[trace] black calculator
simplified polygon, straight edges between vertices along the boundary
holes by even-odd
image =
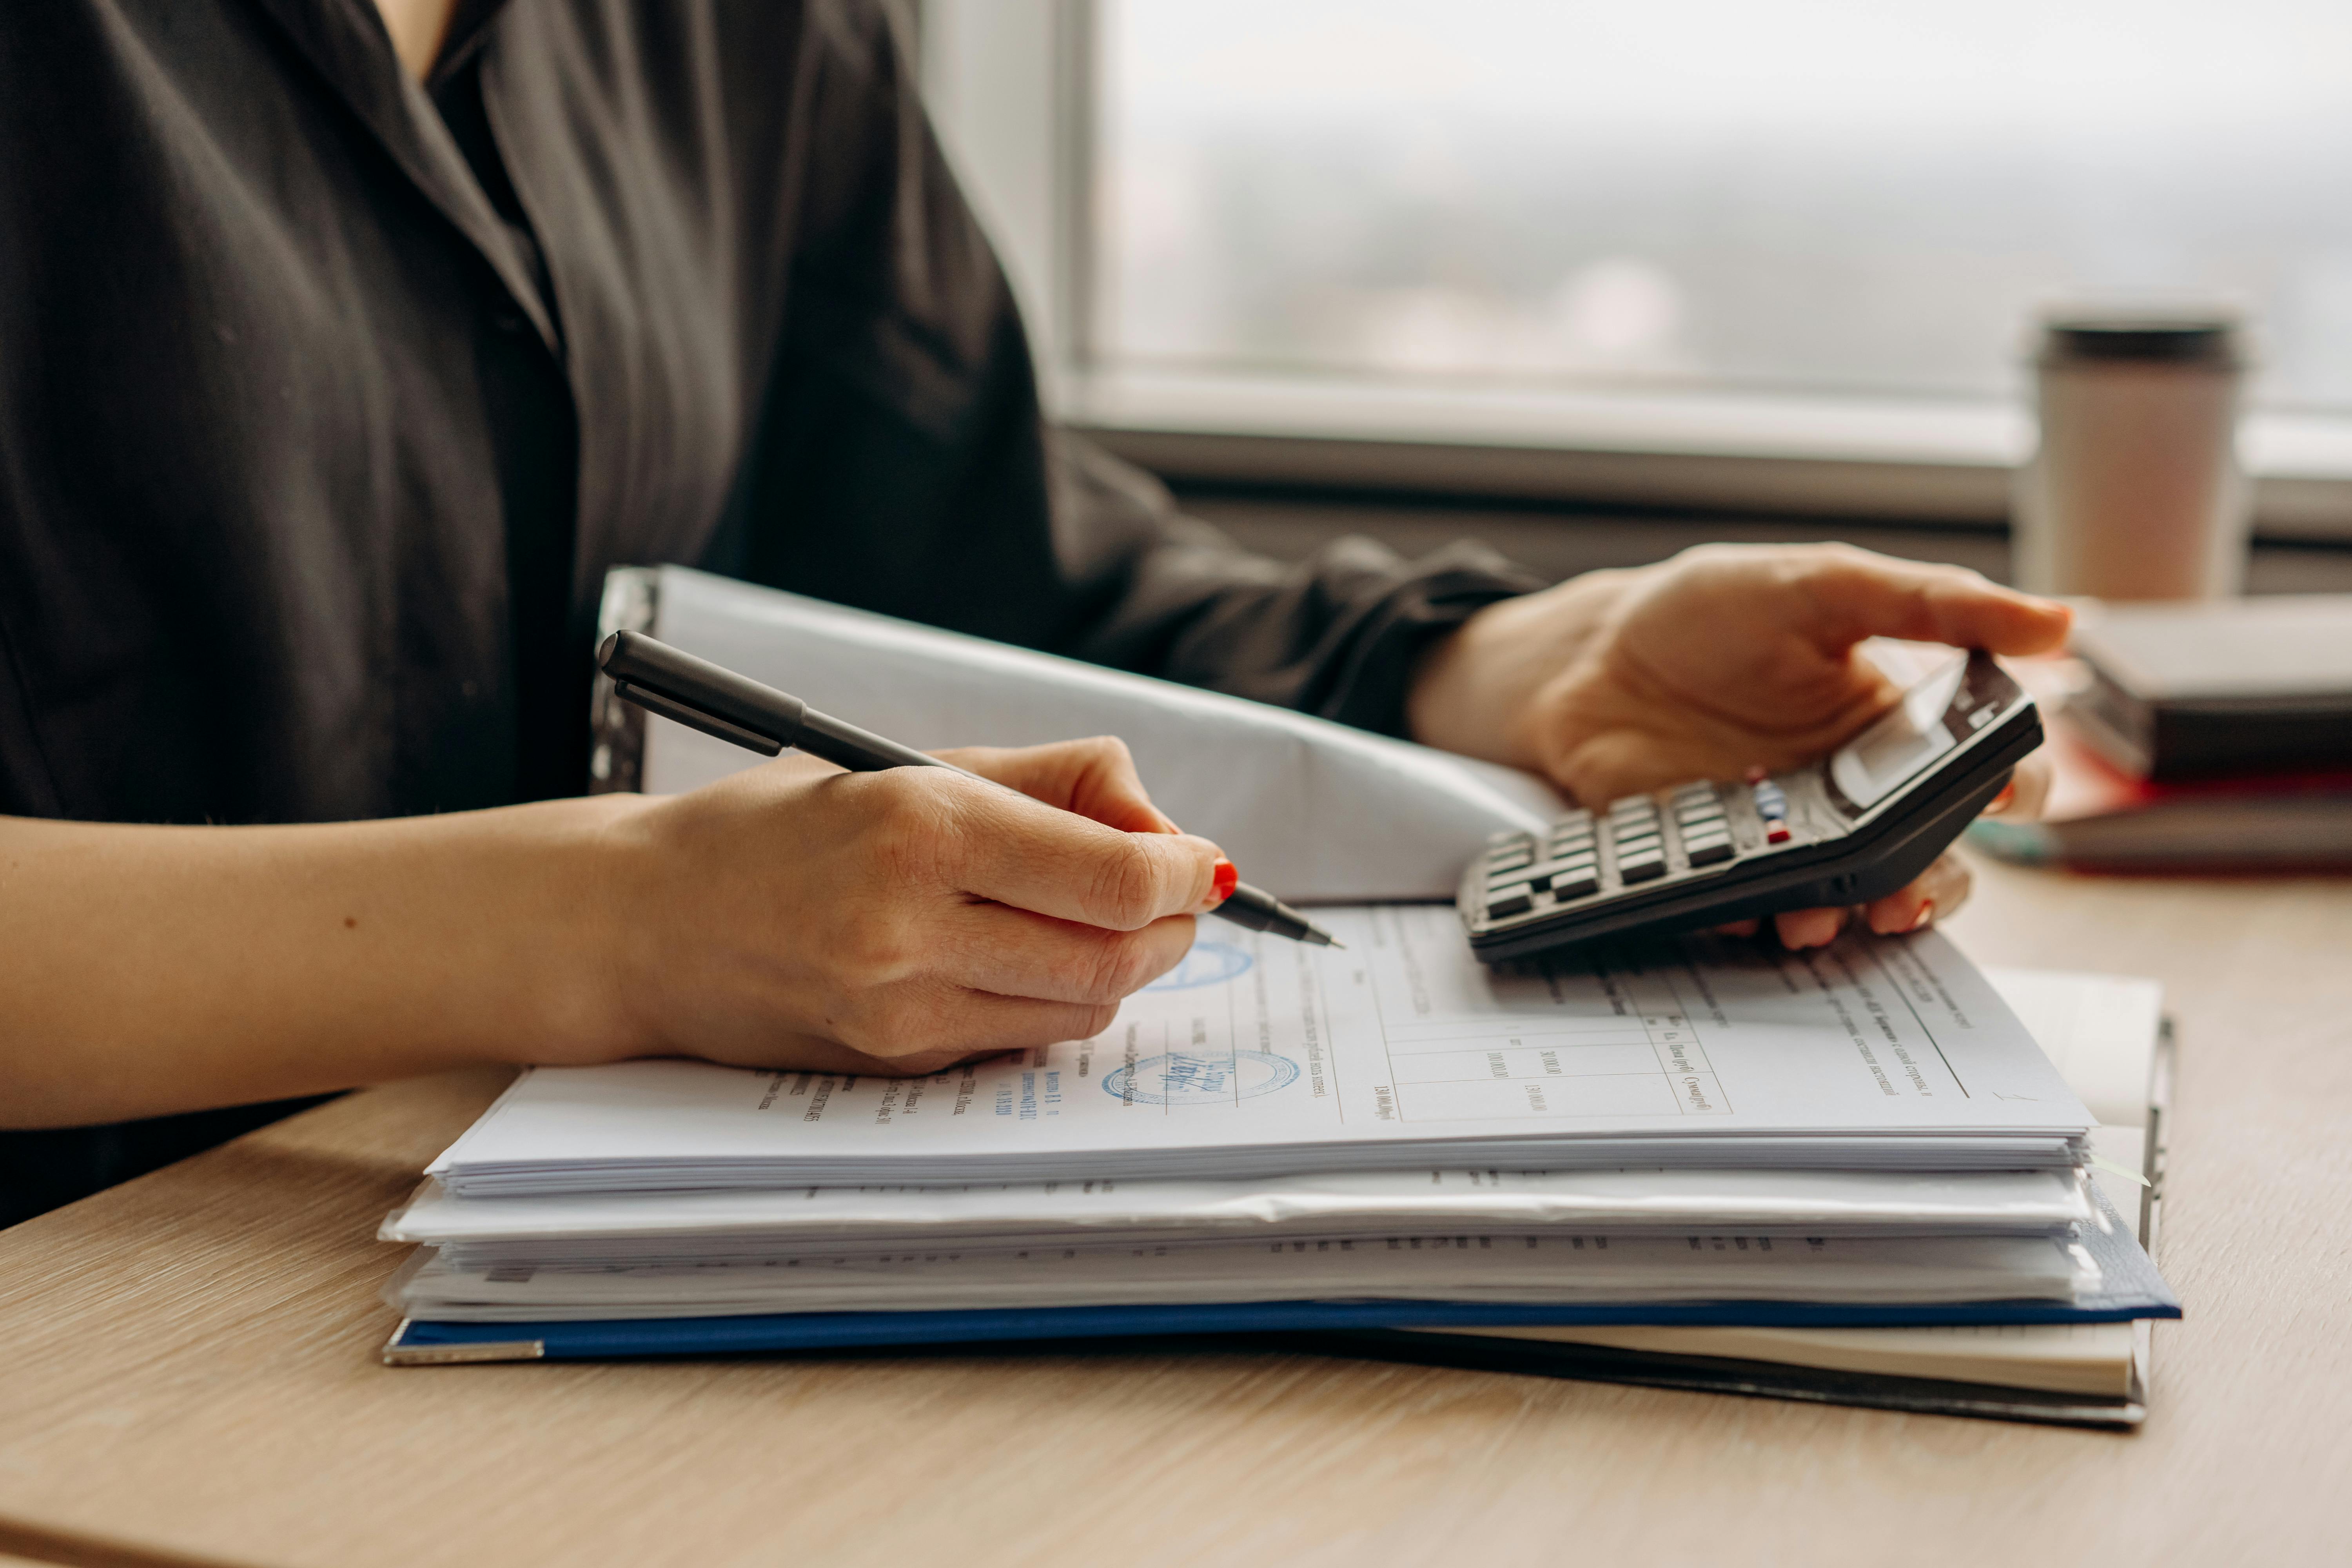
[[[1700,782],[1613,801],[1604,810],[1575,810],[1538,834],[1501,833],[1465,871],[1456,903],[1475,953],[1496,963],[1604,936],[1685,931],[1789,910],[1863,903],[1896,891],[1918,876],[2006,784],[2016,763],[2042,742],[2042,728],[2033,701],[1986,653],[1975,652],[1914,685],[1895,708],[1832,755],[1800,770],[1733,783]]]

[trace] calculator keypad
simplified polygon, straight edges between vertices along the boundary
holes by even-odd
[[[1706,929],[1784,909],[1865,901],[1916,875],[2042,738],[2032,702],[1988,654],[1979,652],[1915,688],[1903,704],[1832,756],[1775,773],[1760,763],[1738,777],[1645,792],[1573,811],[1537,830],[1498,833],[1461,873],[1454,901],[1474,952],[1499,963],[1610,935]],[[1942,747],[1894,778],[1881,755],[1914,757],[1889,737],[1937,740]]]
[[[1488,921],[1507,921],[1618,890],[1726,865],[1740,852],[1727,796],[1750,793],[1740,785],[1719,786],[1705,782],[1683,785],[1661,797],[1643,794],[1615,801],[1603,811],[1574,810],[1538,835],[1503,834],[1492,840],[1483,864],[1484,912]],[[1778,800],[1768,803],[1759,791],[1744,803],[1754,814],[1746,832],[1751,847],[1760,827],[1786,832],[1787,802],[1775,786],[1767,785]]]

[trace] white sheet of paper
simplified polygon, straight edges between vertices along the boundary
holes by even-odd
[[[1463,1163],[1525,1168],[1695,1163],[1941,1168],[2066,1164],[2091,1117],[1983,976],[1941,934],[1846,937],[1829,949],[1791,956],[1759,944],[1695,937],[1674,948],[1586,947],[1517,973],[1493,972],[1472,958],[1450,908],[1394,906],[1325,911],[1348,951],[1310,948],[1208,923],[1181,967],[1130,999],[1104,1035],[912,1080],[753,1072],[667,1060],[529,1073],[429,1169],[461,1194],[762,1184],[954,1184],[1081,1176],[1251,1175]]]
[[[2078,1172],[1901,1173],[1647,1169],[1558,1172],[1444,1171],[1356,1172],[1252,1181],[1070,1182],[974,1187],[798,1188],[660,1194],[590,1194],[458,1199],[434,1182],[383,1224],[381,1239],[438,1245],[452,1268],[488,1268],[509,1262],[628,1262],[782,1256],[856,1247],[1056,1245],[1223,1236],[1247,1240],[1468,1229],[1509,1234],[1530,1228],[1790,1235],[2056,1233],[2094,1215]]]
[[[2100,973],[1989,967],[1982,971],[2104,1128],[2141,1128],[2147,1123],[2154,1055],[2162,1018],[2163,984],[2155,979]]]
[[[1568,809],[1556,792],[1534,776],[1250,700],[976,638],[680,568],[660,568],[654,635],[866,729],[925,751],[968,744],[1016,746],[1101,734],[1123,737],[1158,805],[1185,827],[1216,839],[1254,883],[1291,900],[1323,901],[1450,898],[1462,870],[1496,830],[1536,830]],[[664,720],[647,717],[642,784],[650,793],[678,793],[760,763],[758,756]]]
[[[760,1263],[500,1269],[460,1274],[431,1253],[393,1282],[396,1304],[413,1315],[444,1321],[515,1321],[800,1311],[902,1310],[1335,1299],[1425,1299],[1499,1303],[1743,1300],[1856,1303],[2022,1299],[2066,1300],[2098,1285],[2098,1268],[2078,1243],[2049,1237],[1822,1238],[1555,1236],[1496,1237],[1475,1235],[1246,1245],[1210,1242],[1121,1247],[928,1250],[887,1257],[847,1256]]]

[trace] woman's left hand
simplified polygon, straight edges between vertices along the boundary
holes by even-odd
[[[1963,568],[1906,562],[1841,545],[1706,545],[1643,569],[1591,573],[1550,589],[1490,605],[1424,656],[1408,699],[1408,716],[1416,740],[1542,773],[1586,805],[1701,778],[1737,779],[1754,767],[1783,772],[1832,752],[1895,702],[1899,692],[1858,646],[1872,636],[1937,642],[2018,656],[2049,651],[2063,643],[2072,616],[2066,606],[2000,587]],[[1967,867],[1948,853],[1909,887],[1857,911],[1877,931],[1910,930],[1956,908],[1969,889]],[[1830,942],[1854,911],[1814,909],[1774,917],[1782,942],[1795,948]],[[2039,763],[2021,770],[2008,808],[2033,810],[2047,782]]]

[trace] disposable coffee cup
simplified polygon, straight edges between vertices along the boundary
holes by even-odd
[[[2069,313],[2045,318],[2035,367],[2040,441],[2033,459],[2019,472],[2014,499],[2012,564],[2017,585],[2036,593],[2125,600],[2196,600],[2232,596],[2243,587],[2252,491],[2240,464],[2236,438],[2243,363],[2239,323],[2228,315],[2131,316]]]

